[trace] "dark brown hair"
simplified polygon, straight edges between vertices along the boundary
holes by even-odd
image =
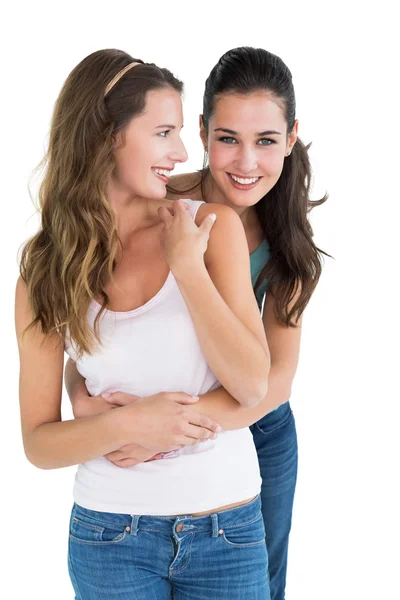
[[[308,213],[312,208],[325,202],[327,195],[316,201],[311,201],[309,195],[311,179],[311,168],[308,153],[309,145],[305,146],[301,140],[297,139],[290,156],[286,157],[281,175],[274,187],[254,206],[266,240],[270,248],[270,259],[262,270],[256,283],[256,289],[266,279],[269,284],[269,291],[274,296],[276,317],[282,324],[293,326],[304,310],[318,282],[322,268],[322,254],[327,254],[314,245],[312,228],[308,219]],[[206,130],[215,109],[216,103],[223,95],[236,93],[242,95],[263,91],[270,93],[277,101],[282,108],[287,125],[288,134],[292,131],[295,123],[295,96],[291,73],[283,61],[277,56],[263,49],[241,47],[229,51],[222,56],[206,80],[203,101],[203,120]],[[204,183],[209,171],[205,158],[200,183],[202,193],[204,198]],[[192,191],[197,185],[183,192]]]
[[[77,65],[69,75],[56,102],[51,127],[48,151],[43,161],[46,170],[39,194],[41,213],[41,229],[23,248],[20,266],[21,276],[26,283],[34,318],[30,326],[39,325],[45,335],[57,331],[62,337],[68,333],[81,352],[91,352],[95,341],[99,342],[97,322],[109,301],[104,287],[111,279],[119,246],[114,215],[106,199],[106,187],[115,167],[113,151],[116,133],[123,131],[134,116],[139,115],[145,108],[148,91],[169,87],[181,93],[183,85],[169,71],[133,58],[125,52],[111,49],[94,52]],[[87,314],[91,301],[96,298],[103,298],[102,310],[97,316],[93,333],[88,325]],[[121,70],[132,62],[141,63],[126,72],[105,97],[105,88]]]

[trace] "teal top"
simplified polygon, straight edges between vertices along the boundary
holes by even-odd
[[[251,276],[253,288],[254,288],[259,275],[261,271],[268,261],[270,257],[269,245],[265,239],[260,246],[252,253],[250,255]],[[262,304],[267,288],[268,284],[267,280],[264,280],[257,290],[256,294],[257,303],[261,312]],[[279,408],[278,407],[269,412],[273,412]]]
[[[254,288],[257,281],[259,275],[261,271],[269,260],[270,256],[269,245],[265,239],[258,248],[254,252],[250,254],[251,277],[253,288]],[[265,279],[257,289],[256,296],[257,302],[261,312],[262,303],[267,289],[268,283]]]

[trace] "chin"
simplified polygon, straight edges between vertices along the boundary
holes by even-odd
[[[258,193],[254,194],[250,194],[249,192],[239,192],[239,193],[227,195],[229,202],[233,205],[239,207],[249,207],[255,205],[262,197]]]
[[[166,185],[162,184],[161,185],[153,186],[149,186],[145,193],[139,195],[143,196],[142,197],[154,200],[160,200],[164,199],[167,193]]]

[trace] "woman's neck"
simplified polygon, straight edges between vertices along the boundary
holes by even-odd
[[[110,183],[107,190],[107,199],[111,209],[115,215],[116,228],[123,247],[127,245],[134,234],[140,231],[154,226],[159,224],[161,220],[158,214],[158,207],[170,204],[169,202],[162,199],[148,199],[134,195],[131,191],[124,189],[117,185]]]

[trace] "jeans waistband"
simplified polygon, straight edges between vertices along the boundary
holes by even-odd
[[[136,536],[140,530],[169,534],[173,533],[178,540],[180,534],[184,535],[188,533],[209,532],[212,537],[218,537],[220,530],[230,529],[252,523],[261,517],[261,500],[259,495],[247,504],[202,516],[191,516],[187,515],[175,516],[123,515],[125,514],[97,512],[75,505],[75,509],[77,513],[85,514],[101,524],[123,526],[129,528],[130,534]]]

